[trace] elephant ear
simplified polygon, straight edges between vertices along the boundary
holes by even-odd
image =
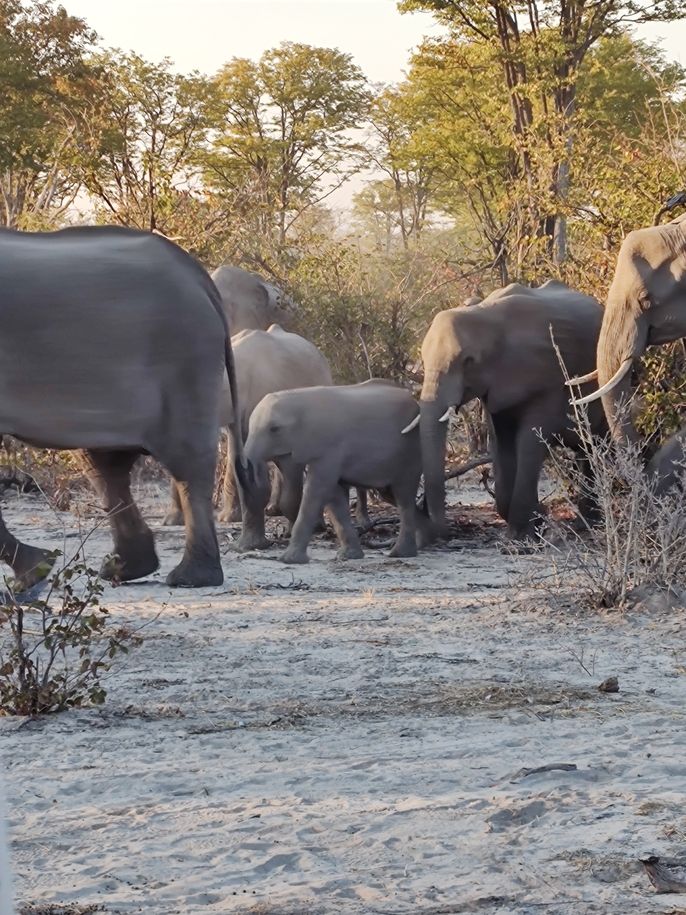
[[[468,368],[470,364],[477,365],[484,361],[488,354],[493,348],[493,339],[494,335],[493,322],[488,323],[480,320],[481,316],[476,314],[473,310],[465,311],[464,319],[459,329],[459,342],[462,355],[462,362],[463,368]]]

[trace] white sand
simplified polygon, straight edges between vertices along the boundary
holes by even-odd
[[[275,561],[278,551],[242,558],[225,554],[225,587],[173,593],[161,582],[181,553],[181,529],[159,530],[162,571],[153,580],[105,591],[115,623],[147,624],[144,642],[108,677],[106,706],[36,720],[0,719],[0,751],[5,766],[17,897],[22,904],[102,904],[107,913],[346,913],[553,913],[557,915],[681,912],[686,896],[656,896],[638,859],[647,854],[677,856],[686,843],[685,611],[620,615],[554,614],[545,605],[524,611],[517,600],[515,560],[476,540],[461,540],[459,550],[427,553],[414,560],[394,561],[373,550],[361,562],[335,563],[332,543],[320,542],[306,567],[286,567]],[[5,516],[12,531],[31,542],[60,546],[63,526],[76,533],[74,515],[55,516],[33,497],[10,496]],[[578,769],[525,776],[518,772],[548,763],[574,763]],[[94,562],[111,547],[104,529],[88,545]],[[611,674],[620,677],[620,694],[601,694],[596,685]],[[165,504],[162,496],[147,504],[146,515],[157,527]]]

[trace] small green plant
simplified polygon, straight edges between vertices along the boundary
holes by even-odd
[[[61,711],[70,708],[102,704],[107,696],[101,677],[108,671],[115,656],[128,653],[129,647],[141,643],[140,637],[126,627],[110,629],[109,611],[100,604],[104,583],[78,554],[51,577],[45,598],[23,605],[9,592],[0,610],[0,636],[6,636],[0,643],[0,714],[33,716]]]

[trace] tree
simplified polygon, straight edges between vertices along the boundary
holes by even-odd
[[[68,15],[64,9],[49,2],[34,2],[29,8],[17,0],[0,0],[0,217],[4,225],[14,228],[47,227],[58,221],[73,202],[80,188],[80,178],[74,164],[80,134],[97,74],[86,59],[96,40],[96,34],[79,18]]]
[[[258,63],[236,57],[221,70],[214,81],[213,120],[217,126],[209,151],[204,160],[204,180],[213,193],[226,196],[249,227],[245,235],[282,249],[303,213],[322,202],[359,167],[360,143],[350,134],[360,123],[367,109],[368,97],[363,74],[348,55],[335,50],[285,42],[262,55]]]
[[[423,107],[417,103],[412,83],[408,82],[395,87],[388,87],[377,95],[370,109],[371,138],[370,157],[374,165],[388,176],[385,185],[377,181],[374,186],[379,202],[388,214],[388,191],[392,191],[395,211],[395,221],[404,249],[408,249],[411,241],[418,243],[427,218],[427,212],[436,174],[436,165],[432,156],[426,154],[421,141],[421,133],[426,125]],[[365,202],[369,204],[373,199],[368,196]]]
[[[578,75],[588,53],[601,38],[638,23],[675,20],[686,15],[685,0],[575,0],[527,0],[526,4],[505,0],[401,0],[400,10],[431,9],[440,20],[448,25],[458,39],[476,41],[497,49],[498,61],[509,97],[514,152],[527,189],[531,228],[549,240],[555,261],[562,264],[567,256],[567,204],[569,193],[574,120],[576,112]],[[537,151],[543,145],[547,150],[542,169],[537,166]]]
[[[173,236],[177,235],[176,214],[178,207],[187,208],[194,193],[201,194],[197,179],[197,147],[203,143],[211,124],[206,116],[209,88],[206,80],[198,75],[180,76],[173,72],[171,61],[167,59],[158,64],[150,63],[138,55],[112,52],[100,56],[97,60],[102,76],[99,99],[91,120],[82,163],[84,185],[95,200],[100,218]]]
[[[675,158],[680,150],[677,108],[685,77],[680,66],[668,63],[660,51],[624,35],[603,38],[587,55],[578,75],[565,212],[572,242],[580,246],[564,264],[551,263],[548,235],[541,231],[540,215],[547,213],[552,199],[545,183],[533,196],[513,140],[508,89],[500,75],[499,51],[493,45],[452,36],[425,42],[414,56],[407,82],[425,120],[417,139],[435,170],[432,207],[449,215],[459,227],[466,248],[471,238],[473,251],[464,261],[475,269],[491,270],[501,286],[515,279],[536,282],[554,274],[578,284],[584,276],[584,265],[589,257],[595,263],[591,248],[607,249],[604,260],[611,256],[621,235],[620,226],[636,227],[645,219],[651,220],[655,207],[646,214],[647,201],[662,199],[663,188],[675,187]],[[530,153],[541,181],[551,174],[555,163],[554,151],[542,137]],[[653,177],[639,177],[636,169],[640,161]],[[627,168],[636,176],[636,183],[627,185]],[[532,224],[533,208],[539,214]]]
[[[416,104],[423,112],[424,124],[415,142],[421,145],[421,155],[433,165],[435,186],[433,200],[434,207],[451,217],[460,228],[464,246],[474,249],[465,257],[473,269],[493,272],[499,286],[509,283],[512,271],[518,277],[524,277],[531,247],[536,243],[529,231],[527,219],[527,190],[514,150],[507,116],[508,96],[499,74],[496,56],[490,45],[450,38],[425,42],[413,59],[407,83]]]

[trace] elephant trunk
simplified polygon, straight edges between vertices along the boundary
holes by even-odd
[[[426,505],[431,519],[439,535],[444,535],[447,527],[445,512],[445,457],[447,430],[448,423],[441,420],[447,409],[452,405],[460,406],[463,386],[460,381],[459,391],[452,391],[449,397],[445,389],[445,381],[440,372],[426,371],[420,403],[420,434]]]
[[[597,353],[598,383],[600,388],[607,384],[626,362],[639,359],[645,351],[647,343],[647,325],[638,303],[634,309],[625,303],[617,307],[608,302],[599,338]],[[638,441],[638,434],[631,420],[629,409],[629,402],[632,390],[632,373],[628,370],[621,379],[602,396],[602,403],[612,437],[616,442]]]
[[[269,499],[270,489],[270,482],[267,459],[263,454],[263,450],[253,436],[249,435],[245,447],[244,455],[247,467],[247,474],[249,478],[249,484],[244,493],[245,503],[249,510],[256,511],[263,511]]]

